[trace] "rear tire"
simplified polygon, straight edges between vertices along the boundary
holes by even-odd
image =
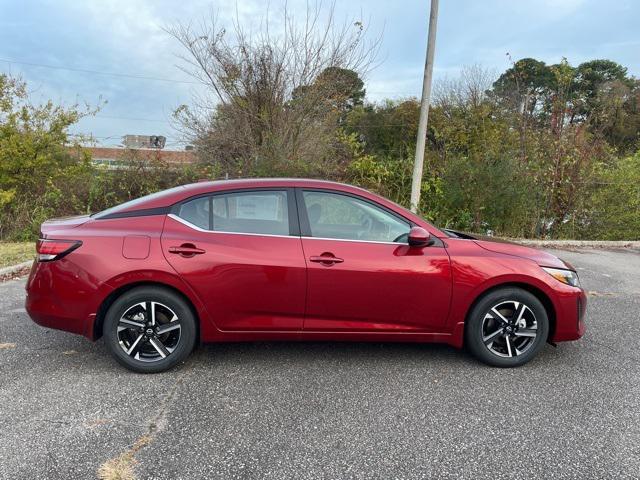
[[[109,351],[120,364],[133,371],[141,373],[155,373],[168,370],[184,360],[194,348],[196,339],[196,318],[188,304],[176,293],[166,288],[151,286],[133,288],[117,298],[106,313],[103,328],[104,337]]]
[[[508,287],[491,291],[479,300],[470,313],[466,322],[465,335],[467,347],[476,358],[488,365],[499,367],[515,367],[523,365],[532,359],[546,343],[549,331],[549,322],[546,310],[538,298],[529,292],[519,288]]]

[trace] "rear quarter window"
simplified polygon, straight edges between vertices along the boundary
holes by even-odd
[[[177,215],[186,221],[202,229],[209,230],[211,229],[210,220],[210,206],[211,202],[210,197],[201,197],[187,202],[181,205],[178,211]]]

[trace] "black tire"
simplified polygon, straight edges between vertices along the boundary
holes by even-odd
[[[115,300],[106,314],[103,326],[104,336],[108,350],[120,364],[133,371],[141,373],[155,373],[168,370],[184,360],[194,348],[197,334],[196,319],[189,305],[176,293],[163,287],[143,286],[128,291]],[[171,330],[160,334],[162,328]],[[147,315],[147,311],[153,311],[153,315]],[[127,353],[124,349],[129,349],[131,353]]]
[[[491,291],[481,298],[472,309],[467,319],[465,331],[466,344],[471,353],[479,360],[488,365],[505,368],[520,366],[530,361],[545,344],[549,333],[549,320],[545,307],[536,296],[520,288],[508,287]],[[496,306],[498,311],[491,310]]]

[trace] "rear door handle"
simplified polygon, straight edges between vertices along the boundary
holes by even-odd
[[[345,261],[341,258],[336,257],[331,254],[326,253],[319,256],[312,256],[308,259],[312,262],[321,263],[328,266],[331,265],[344,262]]]
[[[205,253],[205,250],[198,248],[192,244],[184,244],[182,245],[169,247],[168,252],[174,254],[178,254],[185,257],[192,257],[196,255],[203,254]]]

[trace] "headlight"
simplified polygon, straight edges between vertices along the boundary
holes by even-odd
[[[542,267],[544,271],[545,271],[559,281],[565,284],[576,287],[580,287],[579,279],[577,273],[571,270],[561,269],[546,267]]]

